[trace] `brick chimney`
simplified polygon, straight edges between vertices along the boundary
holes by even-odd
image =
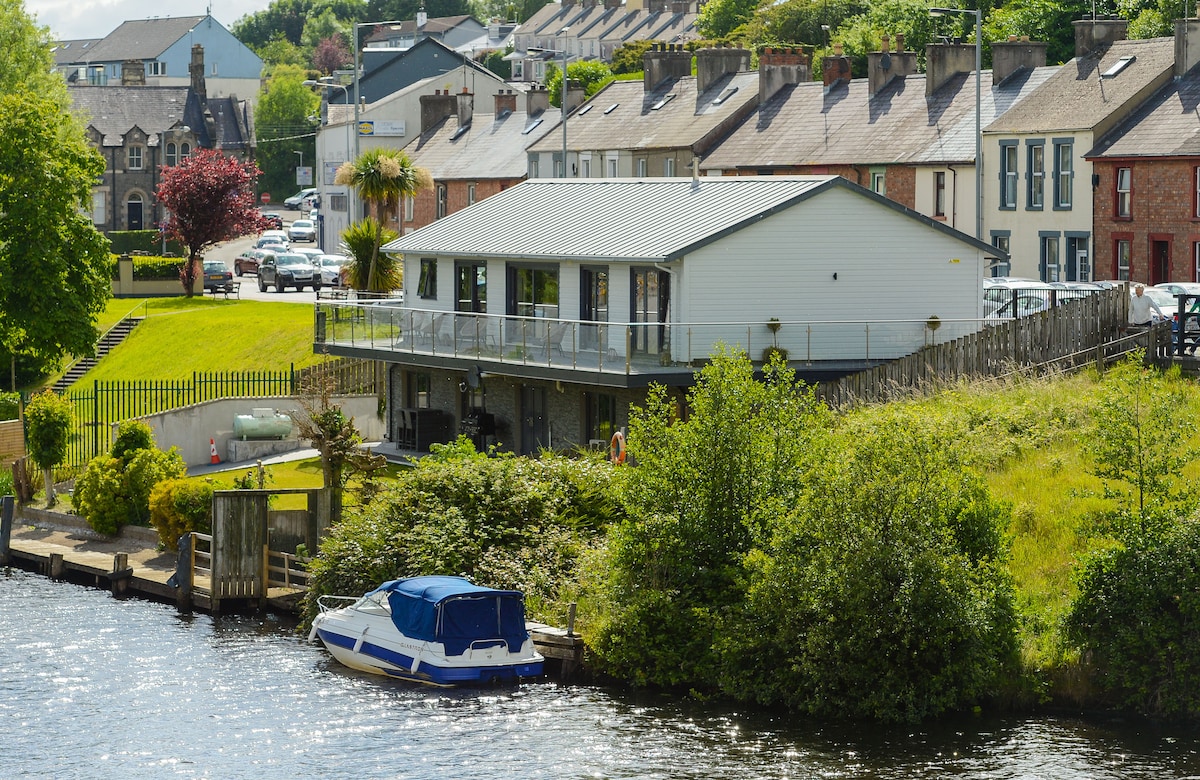
[[[202,103],[206,103],[207,94],[204,69],[204,50],[202,45],[198,44],[194,44],[191,49],[191,58],[189,66],[190,84],[191,89],[201,98]]]
[[[691,64],[692,56],[681,44],[655,43],[644,53],[644,89],[648,92],[652,90],[661,82],[668,79],[672,80],[691,75]]]
[[[1116,41],[1127,39],[1128,20],[1112,18],[1110,19],[1095,19],[1079,20],[1072,22],[1075,34],[1075,56],[1080,57],[1099,49],[1107,47]]]
[[[729,47],[730,48],[704,48],[696,51],[696,65],[697,93],[702,94],[726,75],[749,70],[751,58],[749,50]]]
[[[811,76],[809,58],[801,47],[774,48],[768,47],[759,52],[759,104],[765,102],[784,86],[810,81]]]
[[[121,76],[121,86],[143,86],[146,84],[145,71],[145,65],[142,60],[133,59],[122,61]]]
[[[498,118],[506,112],[510,114],[516,112],[517,100],[515,92],[510,88],[505,90],[499,90],[495,95],[495,114]]]
[[[545,112],[549,107],[549,97],[548,92],[544,86],[535,84],[526,92],[526,114],[531,117]]]
[[[461,92],[457,97],[457,108],[458,126],[463,127],[471,124],[473,116],[474,97],[473,93],[469,92],[467,87],[463,87]]]
[[[1009,36],[1008,41],[991,43],[992,58],[993,84],[999,84],[1018,70],[1029,70],[1046,65],[1047,43],[1030,41],[1028,36]]]
[[[896,35],[896,50],[892,53],[890,36],[884,34],[881,40],[881,51],[867,54],[867,70],[869,95],[873,97],[886,87],[895,78],[902,78],[916,73],[917,67],[916,52],[904,51],[904,34]]]
[[[975,48],[974,44],[952,43],[944,44],[927,44],[926,49],[926,94],[930,95],[957,75],[973,73],[975,65]]]
[[[458,106],[457,97],[448,91],[436,90],[433,95],[421,95],[419,99],[421,108],[421,134],[426,132],[448,117],[456,113]]]
[[[848,83],[851,79],[850,59],[844,55],[841,42],[833,45],[834,55],[822,57],[822,71],[824,87],[824,92],[827,94],[843,82]]]

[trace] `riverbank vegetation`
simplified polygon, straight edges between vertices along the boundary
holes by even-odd
[[[627,466],[615,467],[593,457],[487,458],[463,443],[442,449],[332,531],[314,564],[314,593],[360,593],[389,578],[428,573],[464,573],[483,583],[526,590],[532,616],[562,625],[568,603],[578,603],[577,628],[588,642],[590,669],[617,681],[768,705],[820,716],[910,722],[972,707],[1110,706],[1154,714],[1199,715],[1196,581],[1200,563],[1187,484],[1197,476],[1191,442],[1200,392],[1175,372],[1158,374],[1134,359],[1104,373],[959,386],[930,397],[833,414],[780,363],[757,380],[745,355],[725,353],[704,369],[684,411],[659,391],[630,416]]]

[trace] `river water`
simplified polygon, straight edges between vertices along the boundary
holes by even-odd
[[[105,592],[18,571],[0,577],[0,776],[7,778],[465,778],[859,778],[1049,778],[1070,780],[1200,777],[1200,740],[1195,729],[1158,727],[1135,721],[1086,720],[1055,717],[964,717],[913,729],[818,724],[791,717],[547,681],[487,690],[435,690],[346,670],[288,626],[271,618],[183,616],[170,605],[112,598]]]

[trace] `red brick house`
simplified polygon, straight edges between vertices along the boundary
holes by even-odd
[[[1200,99],[1200,71],[1196,68],[1197,54],[1181,60],[1178,45],[1176,51],[1175,79],[1165,85],[1125,122],[1101,138],[1085,157],[1093,164],[1094,228],[1096,265],[1098,272],[1108,271],[1113,279],[1127,279],[1151,284],[1200,281],[1200,119],[1195,111]],[[1177,31],[1177,40],[1200,33],[1200,20],[1186,20],[1175,23],[1188,28]]]

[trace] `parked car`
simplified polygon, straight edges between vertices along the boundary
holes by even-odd
[[[205,260],[203,264],[204,279],[203,287],[206,292],[215,292],[229,289],[232,285],[233,275],[222,261],[215,260]]]
[[[321,288],[320,276],[309,258],[301,254],[268,252],[262,259],[258,273],[258,284],[260,292],[265,292],[268,286],[273,285],[277,293],[281,293],[289,286],[294,286],[298,291],[309,285],[315,292]]]
[[[315,263],[316,258],[324,254],[323,250],[318,247],[294,247],[289,249],[289,253],[296,254],[301,254],[307,257]]]
[[[1004,303],[985,315],[985,322],[991,324],[1033,314],[1050,308],[1050,299],[1040,291],[1031,291],[1027,292],[1018,292]]]
[[[339,287],[345,286],[345,270],[350,261],[348,257],[342,255],[322,254],[315,260],[319,265],[321,273],[322,286]]]
[[[254,247],[256,249],[281,252],[286,252],[289,247],[288,243],[277,236],[265,236],[256,240]]]
[[[299,210],[304,200],[318,192],[318,188],[306,188],[287,198],[283,201],[283,205],[290,210]]]
[[[983,290],[984,316],[989,317],[1002,307],[1020,298],[1026,299],[1024,303],[1014,304],[1018,315],[1044,309],[1050,305],[1055,288],[1048,283],[1021,279],[1016,279],[990,285]],[[1044,303],[1039,309],[1032,308],[1032,298],[1038,298]],[[1011,306],[1008,313],[1005,318],[1013,316]]]
[[[263,212],[262,215],[271,225],[272,229],[283,229],[283,220],[281,215],[276,212]]]
[[[287,237],[290,242],[315,242],[317,237],[315,223],[307,219],[298,219],[293,221],[287,230]]]
[[[240,277],[248,273],[253,273],[257,274],[262,257],[270,250],[259,248],[253,248],[247,250],[239,255],[234,261],[234,273]],[[272,244],[268,246],[281,246]]]

